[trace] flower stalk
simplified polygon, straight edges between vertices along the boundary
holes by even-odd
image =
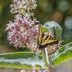
[[[47,72],[54,72],[53,69],[52,65],[50,64],[48,52],[48,48],[45,48],[42,52],[43,58],[45,62],[45,65]]]

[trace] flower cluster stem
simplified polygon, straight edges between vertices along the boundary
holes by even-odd
[[[47,72],[53,72],[53,69],[51,65],[50,64],[48,53],[48,48],[45,48],[42,52],[43,58],[45,62],[45,66],[47,70]]]
[[[50,64],[49,60],[48,51],[46,47],[42,52],[44,61],[45,61],[45,66],[49,66],[47,65]]]

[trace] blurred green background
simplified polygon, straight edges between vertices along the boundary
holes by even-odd
[[[34,10],[35,14],[35,17],[39,20],[41,20],[39,21],[43,24],[47,21],[52,21],[52,20],[57,22],[62,26],[63,30],[63,32],[62,37],[64,41],[63,42],[64,44],[72,41],[72,0],[38,0],[37,4],[38,2],[38,7]],[[6,25],[9,21],[10,20],[14,19],[13,18],[13,16],[10,12],[10,4],[11,4],[13,0],[0,0],[0,45],[1,45],[9,47],[10,45],[13,49],[14,47],[11,46],[8,41],[7,40],[7,36],[5,31]]]

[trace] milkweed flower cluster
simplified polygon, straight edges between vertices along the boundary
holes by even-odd
[[[38,45],[37,40],[39,32],[39,24],[38,26],[39,22],[39,21],[36,20],[33,16],[34,15],[31,15],[33,9],[35,9],[37,5],[36,2],[36,0],[13,0],[13,4],[11,4],[10,8],[11,6],[11,13],[14,14],[15,12],[16,16],[15,14],[15,19],[13,21],[9,21],[9,25],[8,23],[6,28],[7,34],[7,39],[9,40],[10,44],[13,44],[16,48],[19,47],[25,47],[29,48],[33,51],[35,51],[37,49]],[[31,18],[32,17],[34,18]]]
[[[16,15],[14,22],[10,21],[9,24],[7,24],[6,30],[8,34],[7,37],[10,42],[10,44],[14,44],[15,47],[22,47],[27,46],[27,48],[31,48],[33,51],[37,46],[37,38],[39,30],[38,23],[40,22],[36,20],[37,19],[32,20],[27,16]]]
[[[31,10],[36,8],[37,7],[36,0],[14,0],[13,3],[14,4],[11,4],[10,8],[11,6],[11,13],[22,13],[22,14],[30,11]]]

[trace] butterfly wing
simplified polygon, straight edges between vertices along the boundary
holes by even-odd
[[[57,44],[58,42],[55,38],[47,34],[42,33],[41,25],[39,25],[39,35],[38,40],[39,48],[41,49],[47,47],[49,45],[53,44]]]
[[[54,44],[59,42],[57,40],[56,41],[54,37],[47,35],[48,36],[45,35],[42,39],[41,45],[49,45]],[[45,36],[46,36],[46,37],[45,38]]]
[[[42,40],[42,34],[41,25],[39,25],[39,31],[38,40],[38,44],[41,44]]]

